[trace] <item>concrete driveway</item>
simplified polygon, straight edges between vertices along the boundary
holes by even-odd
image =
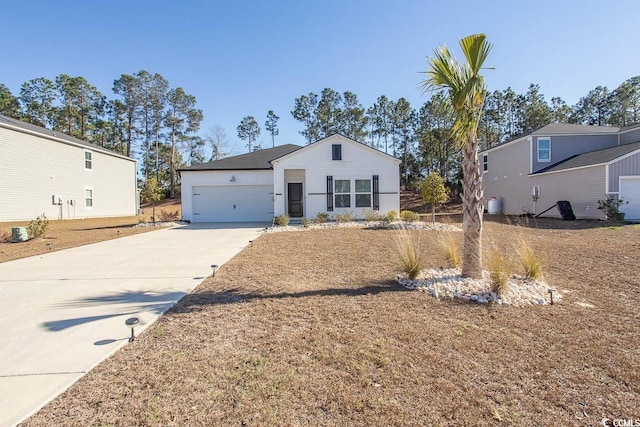
[[[176,302],[211,274],[210,264],[222,265],[258,236],[266,224],[191,224],[191,225],[155,231],[0,264],[0,426],[14,425],[34,413],[112,353],[126,344],[130,331],[123,322],[130,317],[139,317],[141,324],[136,333],[143,330]]]

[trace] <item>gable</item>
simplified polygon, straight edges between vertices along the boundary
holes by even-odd
[[[318,162],[346,162],[350,163],[359,162],[363,162],[367,158],[374,159],[391,164],[399,165],[401,161],[390,155],[371,147],[351,139],[339,134],[335,134],[282,156],[276,159],[272,160],[271,164],[287,164],[300,162],[305,163],[313,159]],[[332,160],[335,156],[335,145],[340,146],[341,159],[337,160]]]

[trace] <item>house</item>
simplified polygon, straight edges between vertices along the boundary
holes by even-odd
[[[322,212],[333,214],[349,212],[354,217],[363,217],[365,211],[373,210],[385,213],[391,210],[399,211],[399,160],[373,148],[337,134],[303,147],[290,144],[191,166],[181,170],[183,219],[192,222],[218,222],[271,221],[274,216],[286,214],[293,218],[306,217],[311,218]]]
[[[604,218],[604,214],[597,209],[598,201],[607,198],[619,198],[629,202],[621,207],[628,220],[640,220],[640,125],[625,127],[590,126],[553,123],[530,134],[479,153],[479,158],[483,172],[484,196],[489,201],[493,196],[499,201],[500,211],[511,216],[525,213],[538,214],[553,206],[557,201],[566,200],[570,202],[577,218]],[[554,208],[540,216],[559,217],[559,211]]]
[[[0,221],[23,221],[30,220],[44,213],[50,219],[60,219],[135,215],[137,211],[136,160],[127,157],[57,132],[0,115]]]

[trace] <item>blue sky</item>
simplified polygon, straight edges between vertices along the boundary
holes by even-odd
[[[510,88],[522,94],[531,82],[538,83],[547,100],[558,95],[571,105],[599,84],[613,89],[628,78],[640,74],[637,24],[640,8],[638,0],[618,1],[457,1],[437,2],[412,0],[232,1],[63,1],[4,1],[0,36],[3,42],[0,79],[16,96],[23,81],[42,76],[52,79],[60,73],[84,77],[111,99],[113,83],[122,73],[134,73],[143,69],[166,76],[172,87],[180,86],[196,97],[204,115],[201,134],[218,124],[224,127],[232,142],[238,142],[237,152],[242,151],[235,130],[242,117],[253,114],[262,126],[270,108],[280,116],[278,143],[305,143],[299,133],[303,126],[290,116],[295,97],[329,87],[341,92],[351,90],[366,108],[382,93],[393,99],[406,97],[416,109],[428,98],[418,90],[427,58],[439,44],[446,44],[457,52],[457,41],[468,34],[483,32],[495,46],[486,64],[496,69],[485,73],[489,90]],[[258,142],[270,147],[270,138],[264,130]]]

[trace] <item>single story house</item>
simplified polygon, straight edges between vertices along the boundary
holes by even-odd
[[[136,179],[136,161],[130,158],[58,132],[0,115],[0,221],[23,221],[30,220],[44,213],[50,219],[61,219],[136,215],[138,209]]]
[[[399,160],[373,148],[337,134],[303,147],[289,144],[191,166],[180,170],[182,190],[182,212],[183,220],[194,222],[216,222],[271,221],[274,216],[286,214],[294,218],[306,217],[311,218],[322,212],[333,214],[349,212],[354,217],[363,217],[365,211],[372,210],[384,213],[390,210],[399,210],[400,178],[399,173]]]
[[[622,205],[621,210],[628,220],[640,220],[640,125],[621,127],[591,126],[552,123],[528,135],[508,142],[479,153],[479,158],[483,172],[484,196],[489,201],[493,196],[499,201],[500,211],[506,214],[517,215],[525,213],[538,214],[562,200],[569,201],[577,218],[604,219],[604,213],[597,209],[598,201],[607,198],[618,198],[630,203]],[[558,209],[552,209],[540,216],[559,217]]]

